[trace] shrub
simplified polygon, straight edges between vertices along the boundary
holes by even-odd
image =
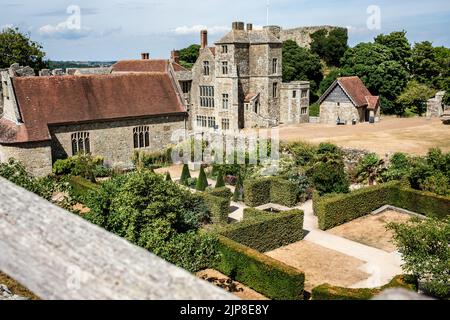
[[[314,145],[306,142],[294,142],[283,146],[283,149],[293,156],[297,165],[304,166],[310,163],[314,158],[317,152],[317,146]]]
[[[214,264],[217,257],[215,248],[216,244],[214,237],[203,235],[197,230],[195,221],[200,219],[204,212],[203,208],[199,208],[194,204],[202,201],[195,195],[172,182],[164,180],[163,176],[155,174],[148,170],[115,177],[101,185],[98,191],[88,193],[86,205],[92,210],[83,217],[97,224],[135,244],[144,248],[157,255],[165,257],[168,261],[195,273],[200,268]],[[192,216],[199,218],[191,221]]]
[[[414,280],[408,276],[400,275],[395,277],[387,284],[381,287],[375,288],[347,288],[335,286],[328,284],[323,284],[312,289],[312,300],[370,300],[375,296],[379,294],[384,290],[390,288],[404,288],[404,289],[416,291],[417,287]]]
[[[71,176],[69,179],[69,184],[71,185],[72,189],[70,190],[70,194],[72,198],[76,201],[78,201],[84,203],[85,201],[86,196],[88,196],[89,192],[97,190],[100,186],[90,181],[79,176]]]
[[[180,180],[181,184],[186,185],[187,185],[187,180],[191,178],[191,176],[189,170],[188,164],[184,164],[182,170],[182,172]]]
[[[216,228],[216,232],[239,243],[261,252],[266,252],[302,240],[304,236],[303,225],[303,220],[304,216],[303,211],[297,209],[273,214],[247,207],[244,211],[244,217],[243,221]]]
[[[227,199],[227,200],[231,198],[233,194],[229,188],[225,187],[221,187],[221,188],[207,189],[206,192],[207,193],[214,196],[221,197]]]
[[[199,177],[198,177],[196,186],[196,190],[201,191],[206,191],[204,190],[208,187],[208,183],[205,171],[203,166],[201,166],[200,169]]]
[[[270,197],[270,201],[273,203],[280,204],[284,206],[291,207],[295,206],[297,204],[297,200],[299,192],[297,184],[291,181],[286,180],[279,178],[272,178],[271,180]]]
[[[305,278],[304,273],[292,267],[288,266],[257,251],[240,244],[225,237],[219,236],[219,251],[221,255],[220,261],[215,268],[235,280],[240,282],[249,287],[272,299],[279,300],[297,300],[302,299],[303,295],[304,281]]]
[[[60,159],[55,162],[53,166],[53,173],[57,175],[73,175],[80,176],[93,182],[95,182],[95,176],[105,176],[102,174],[109,174],[109,169],[103,166],[103,157],[94,157],[90,154],[79,154],[72,157],[65,159]]]
[[[256,207],[270,202],[270,198],[271,180],[268,178],[259,178],[261,179],[248,180],[244,181],[244,200],[246,205],[250,207]]]
[[[322,195],[333,193],[347,193],[349,190],[349,186],[350,186],[348,178],[345,172],[343,163],[323,162],[317,162],[313,168],[309,170],[309,175],[311,179],[316,190]]]
[[[203,193],[204,200],[208,209],[210,213],[210,218],[212,223],[217,224],[228,223],[228,216],[230,212],[230,198],[221,197],[212,195],[211,194]]]
[[[404,263],[402,267],[405,272],[412,275],[421,282],[423,282],[423,289],[428,293],[439,298],[450,298],[450,271],[449,267],[450,257],[450,217],[444,220],[430,219],[414,219],[407,223],[402,224],[398,223],[389,223],[388,228],[394,231],[394,241],[402,255]]]
[[[297,202],[298,194],[298,187],[295,182],[290,181],[277,177],[271,177],[267,178],[262,178],[250,180],[246,180],[244,183],[245,204],[250,207],[255,207],[269,203],[275,203],[290,207],[294,206]]]
[[[237,178],[235,186],[235,190],[233,194],[233,201],[237,202],[243,200],[243,191],[244,193],[242,179],[240,173]]]
[[[169,171],[167,171],[165,177],[165,181],[172,181],[172,179]]]
[[[442,218],[450,215],[450,198],[437,195],[404,187],[398,182],[390,182],[357,190],[348,194],[334,195],[330,195],[322,197],[314,195],[314,209],[319,221],[319,228],[325,230],[353,220],[357,218],[365,215],[385,205],[391,205],[405,209],[428,216]]]
[[[172,164],[172,148],[165,148],[167,149],[152,152],[146,151],[135,151],[133,154],[132,160],[135,167],[142,169],[142,168],[153,169],[166,166]]]
[[[220,188],[225,186],[224,176],[222,171],[220,169],[219,172],[217,174],[217,179],[216,183],[215,188]]]
[[[398,183],[394,182],[393,182],[365,188],[354,191],[348,194],[331,195],[320,197],[314,196],[314,204],[315,214],[317,215],[320,229],[326,230],[365,215],[387,204],[393,204],[398,194]]]
[[[380,159],[378,155],[374,153],[369,153],[362,158],[359,162],[357,168],[356,176],[360,182],[368,182],[369,185],[374,185],[374,183],[381,180],[381,176],[384,169],[384,160]]]

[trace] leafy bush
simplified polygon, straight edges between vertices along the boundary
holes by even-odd
[[[103,166],[103,161],[104,161],[102,157],[94,157],[90,154],[78,154],[78,155],[64,159],[60,159],[55,162],[53,166],[53,173],[57,175],[77,175],[89,180],[95,183],[95,177],[100,176],[107,176],[111,172],[107,168]]]
[[[312,289],[312,300],[369,300],[378,295],[384,290],[391,288],[401,288],[409,290],[416,291],[417,287],[415,282],[411,277],[400,275],[395,277],[387,284],[381,287],[375,288],[348,288],[335,286],[328,284],[323,284]]]
[[[233,194],[230,189],[224,186],[225,187],[217,188],[210,188],[206,189],[206,193],[207,193],[214,196],[221,197],[226,199],[230,199],[231,198]]]
[[[259,178],[261,179],[248,180],[244,181],[244,192],[245,196],[244,199],[246,205],[250,207],[256,207],[270,202],[270,198],[271,180],[268,178]]]
[[[92,210],[84,216],[90,221],[100,225],[107,230],[125,238],[129,241],[165,258],[169,261],[190,271],[195,272],[202,268],[213,265],[217,257],[214,249],[216,241],[211,237],[198,233],[196,226],[204,217],[205,208],[194,204],[201,202],[200,198],[181,188],[173,182],[165,181],[164,177],[147,170],[114,177],[100,186],[99,190],[88,193],[85,204]]]
[[[141,168],[154,169],[170,165],[172,162],[172,148],[169,147],[163,150],[155,151],[151,152],[147,151],[135,151],[133,154],[132,161],[136,168]]]
[[[304,166],[309,164],[312,162],[316,155],[318,147],[312,144],[305,142],[293,142],[282,146],[283,150],[290,154],[294,157],[296,164],[300,166]]]
[[[412,275],[421,282],[423,282],[423,288],[427,293],[440,298],[450,298],[450,270],[449,266],[450,258],[450,218],[442,220],[432,219],[417,219],[417,218],[407,223],[390,223],[387,227],[394,231],[394,242],[401,252],[404,263],[402,267],[405,272]]]
[[[381,180],[381,176],[384,169],[384,160],[380,159],[378,155],[374,153],[369,153],[362,158],[359,162],[357,168],[356,176],[360,182],[366,182],[370,185],[374,185],[374,183]]]
[[[50,176],[37,178],[32,176],[28,173],[23,165],[19,162],[13,159],[9,159],[8,162],[0,163],[0,176],[23,188],[40,196],[48,200],[50,200],[54,193],[58,191],[67,191],[68,186],[65,182],[60,180],[59,178]]]
[[[216,265],[216,269],[235,280],[240,282],[249,287],[272,299],[279,300],[297,300],[302,299],[305,279],[304,273],[292,267],[288,266],[257,251],[240,244],[225,237],[219,236],[219,251],[221,255],[220,262]]]
[[[70,192],[70,196],[76,201],[83,203],[90,192],[98,189],[99,187],[100,186],[90,181],[79,176],[71,176],[69,179],[69,183],[72,188],[71,188]]]
[[[318,102],[314,102],[316,103],[311,104],[309,108],[309,116],[314,117],[319,117],[320,113],[320,104]]]
[[[286,180],[279,178],[271,178],[270,199],[272,203],[280,204],[284,206],[291,207],[296,206],[297,202],[299,191],[298,185],[291,181]]]
[[[205,171],[203,166],[201,166],[200,169],[199,177],[198,177],[196,186],[196,190],[201,191],[206,191],[204,190],[208,187],[208,183]]]
[[[303,211],[297,209],[273,214],[247,207],[244,211],[244,219],[240,222],[218,227],[214,231],[239,243],[261,252],[266,252],[302,240],[304,236],[303,225],[303,220],[304,216]]]
[[[333,193],[348,193],[350,184],[349,185],[349,180],[345,172],[343,163],[323,162],[317,162],[309,171],[309,175],[316,190],[322,195]]]

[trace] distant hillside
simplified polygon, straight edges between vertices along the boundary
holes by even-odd
[[[104,67],[108,67],[115,63],[115,61],[49,61],[49,67],[51,70],[56,69],[61,69],[65,70],[67,68],[87,68]]]

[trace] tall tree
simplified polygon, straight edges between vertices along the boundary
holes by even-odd
[[[309,80],[311,83],[311,93],[314,94],[323,78],[321,61],[319,56],[304,48],[299,47],[295,41],[288,40],[283,43],[283,81],[289,82],[299,80]]]
[[[342,61],[342,68],[349,72],[360,77],[372,94],[381,96],[382,111],[387,114],[402,114],[404,110],[396,101],[398,97],[403,91],[406,86],[409,76],[408,72],[399,62],[395,61],[392,51],[386,46],[376,43],[362,43],[346,51]]]
[[[404,68],[409,70],[411,62],[411,57],[412,53],[411,46],[406,36],[406,31],[399,31],[397,32],[393,32],[386,35],[382,34],[378,35],[375,39],[375,43],[383,45],[390,49],[394,60],[400,63]]]
[[[321,29],[317,31],[311,35],[312,42],[311,43],[311,51],[319,56],[329,65],[335,66],[339,66],[340,60],[343,56],[348,47],[348,34],[347,29],[343,28],[339,28],[328,31],[325,29]]]
[[[179,52],[180,64],[185,67],[189,69],[191,69],[193,65],[196,61],[199,55],[200,45],[194,44],[191,45],[185,48],[179,50]]]
[[[12,64],[17,63],[23,66],[29,66],[37,72],[42,69],[47,67],[48,63],[44,61],[45,53],[42,49],[43,47],[37,42],[31,40],[29,35],[20,32],[18,28],[7,28],[0,32],[0,68],[6,68],[11,66]]]
[[[421,116],[426,112],[427,105],[427,100],[435,95],[436,91],[430,88],[426,85],[418,83],[418,82],[414,80],[409,82],[404,92],[398,97],[397,102],[403,105],[408,108],[413,112]]]
[[[439,76],[440,72],[440,67],[437,61],[436,52],[433,47],[431,42],[427,41],[423,41],[415,44],[412,50],[412,60],[411,67],[412,73],[414,77],[417,81],[431,85],[433,84],[433,80]]]

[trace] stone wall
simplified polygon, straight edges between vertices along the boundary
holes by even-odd
[[[105,122],[99,122],[84,124],[78,124],[50,127],[52,139],[52,157],[54,162],[57,159],[65,158],[72,155],[72,151],[71,134],[77,132],[89,132],[90,144],[90,150],[93,155],[105,157],[105,165],[112,167],[129,168],[132,166],[132,158],[134,150],[133,129],[138,126],[150,126],[150,146],[142,150],[154,151],[162,149],[171,144],[172,133],[178,129],[185,129],[185,125],[184,116],[178,115],[166,116],[152,117],[129,120],[121,120]]]
[[[343,27],[329,26],[316,26],[302,27],[290,29],[283,29],[279,27],[275,26],[271,26],[267,28],[269,28],[281,41],[292,40],[296,42],[300,47],[309,48],[312,41],[310,36],[317,31],[324,29],[328,31],[328,32],[335,29],[339,29]]]
[[[8,159],[13,158],[21,162],[25,167],[28,172],[35,176],[46,176],[52,172],[52,153],[50,140],[45,142],[34,142],[11,145],[0,145],[0,162],[6,162]]]
[[[336,124],[338,117],[342,121],[347,121],[347,124],[351,124],[353,119],[359,119],[360,115],[357,108],[351,103],[340,103],[328,101],[324,101],[320,106],[320,123],[329,124]]]
[[[439,117],[443,115],[444,111],[443,102],[443,98],[445,94],[445,91],[441,91],[436,94],[436,96],[431,99],[428,100],[427,105],[427,111],[426,116],[429,117]]]

